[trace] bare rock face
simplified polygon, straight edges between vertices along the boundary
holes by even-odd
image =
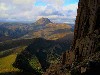
[[[76,21],[74,33],[74,37],[73,44],[70,51],[68,53],[68,50],[66,55],[69,57],[66,57],[66,61],[63,60],[61,61],[67,65],[70,65],[71,67],[71,69],[70,70],[72,75],[82,75],[80,74],[85,75],[96,75],[94,74],[98,75],[100,74],[99,70],[100,64],[100,0],[80,0],[79,2],[79,6],[78,8]],[[70,54],[71,53],[73,54]],[[63,58],[64,60],[64,57]]]
[[[75,55],[77,54],[76,60],[77,59],[81,61],[83,60],[79,58],[83,58],[86,57],[86,56],[91,54],[97,51],[98,49],[98,45],[100,42],[100,16],[99,18],[100,14],[100,0],[80,0],[78,10],[78,14],[76,20],[74,35],[75,35],[72,48],[70,49],[74,51],[75,51]]]
[[[100,50],[100,16],[99,18],[100,14],[100,0],[80,0],[79,3],[77,16],[76,21],[74,33],[74,39],[73,44],[71,48],[71,53],[72,51],[75,55],[76,56],[72,58],[76,58],[71,62],[68,63],[71,63],[74,61],[78,61],[79,62],[84,60],[84,59],[87,55],[91,55],[96,52]],[[69,58],[73,56],[72,55],[70,56],[69,57]],[[67,61],[69,60],[68,58]]]
[[[76,20],[74,34],[74,38],[73,43],[71,48],[72,49],[68,51],[64,53],[63,52],[62,59],[62,64],[61,62],[62,67],[57,68],[57,70],[55,70],[54,74],[50,73],[44,74],[47,75],[66,75],[70,72],[71,73],[67,75],[100,75],[100,71],[99,73],[100,67],[100,0],[79,0],[79,4],[78,7]],[[67,68],[67,72],[66,70]],[[61,73],[58,73],[59,72]]]

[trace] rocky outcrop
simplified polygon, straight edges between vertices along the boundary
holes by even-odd
[[[65,75],[70,72],[70,75],[100,75],[100,71],[99,73],[100,67],[100,0],[80,0],[78,6],[78,8],[76,20],[74,34],[74,38],[72,46],[70,50],[64,53],[63,52],[62,59],[62,63],[59,63],[63,66],[61,68],[61,66],[56,69],[53,70],[53,73],[47,70],[47,74],[46,72],[45,75]],[[56,63],[56,65],[55,68],[57,65]]]
[[[99,51],[100,45],[100,21],[99,23],[100,17],[99,18],[100,14],[100,1],[98,0],[80,0],[79,3],[78,11],[76,21],[74,33],[74,39],[73,44],[71,48],[71,51],[75,54],[75,58],[74,61],[78,61],[80,62],[84,60],[84,59],[87,55],[91,55],[96,52]]]
[[[76,54],[74,55],[79,55],[78,56],[83,58],[87,55],[89,55],[97,51],[98,49],[97,45],[100,43],[100,35],[99,37],[100,33],[100,21],[99,23],[100,17],[99,19],[100,13],[100,1],[98,0],[80,0],[79,4],[78,13],[76,20],[74,35],[75,35],[74,38],[73,45],[71,49],[72,50],[74,50]],[[75,58],[77,59],[78,58],[79,61],[79,58],[78,57]],[[78,51],[78,54],[77,53]]]

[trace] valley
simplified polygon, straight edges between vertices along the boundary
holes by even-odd
[[[16,75],[17,74],[20,74],[22,70],[25,71],[23,70],[27,71],[28,67],[30,71],[33,70],[33,72],[37,73],[41,73],[40,74],[46,70],[46,66],[48,68],[50,64],[57,63],[58,63],[63,52],[64,52],[70,48],[73,37],[73,33],[72,28],[70,25],[63,23],[52,23],[49,19],[45,18],[41,18],[34,23],[27,23],[29,24],[21,23],[0,23],[0,74],[2,75],[4,73],[12,74],[14,75],[14,71]],[[24,64],[26,64],[26,66],[19,67]],[[22,61],[27,63],[20,63]],[[21,59],[21,60],[19,63],[19,59]],[[31,53],[32,55],[32,56],[30,55]],[[8,63],[7,64],[7,65],[4,64]],[[30,54],[27,54],[28,53]],[[42,63],[43,62],[45,63]]]

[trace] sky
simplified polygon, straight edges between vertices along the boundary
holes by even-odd
[[[16,21],[21,22],[34,22],[40,18],[44,17],[45,18],[49,18],[52,22],[61,23],[69,23],[73,24],[75,23],[75,19],[77,14],[78,2],[78,0],[0,0],[0,21],[5,21],[16,22],[14,21],[18,22]]]

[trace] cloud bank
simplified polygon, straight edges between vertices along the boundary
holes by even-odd
[[[78,4],[77,3],[66,5],[64,5],[65,0],[0,0],[0,20],[13,21],[28,21],[33,22],[42,17],[44,17],[48,18],[52,21],[54,22],[65,23],[74,23],[75,21],[75,20],[77,13],[77,8]],[[44,5],[37,5],[37,2],[40,2],[42,4]]]

